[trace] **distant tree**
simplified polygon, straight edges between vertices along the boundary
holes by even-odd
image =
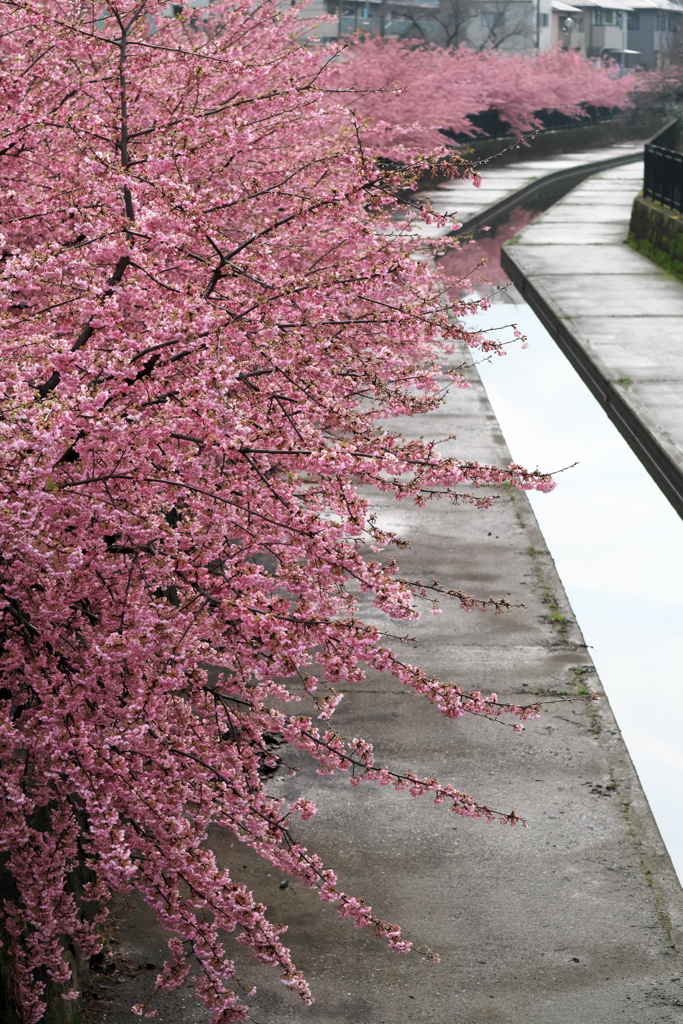
[[[631,105],[634,91],[639,88],[639,76],[619,77],[612,65],[598,67],[575,52],[554,48],[536,55],[507,53],[491,49],[476,52],[470,47],[445,48],[432,45],[416,45],[410,41],[370,39],[352,44],[345,52],[346,60],[330,69],[342,88],[355,90],[354,109],[376,125],[383,124],[390,129],[415,145],[434,146],[443,141],[442,128],[456,134],[477,134],[469,115],[494,109],[514,133],[521,134],[540,126],[538,111],[556,111],[569,117],[581,117],[588,106],[627,108]]]
[[[683,41],[678,33],[675,41],[668,49],[662,63],[662,67],[657,70],[640,71],[638,75],[639,88],[634,98],[637,109],[649,118],[653,116],[669,120],[683,118]],[[676,142],[677,147],[681,144]]]
[[[406,38],[416,38],[442,46],[449,47],[464,43],[477,51],[504,48],[516,40],[516,49],[524,49],[533,42],[533,24],[535,9],[532,3],[521,0],[440,0],[438,7],[430,8],[412,5],[400,9],[410,26],[401,34]]]
[[[535,4],[521,0],[486,0],[483,4],[477,4],[482,8],[478,19],[483,29],[482,36],[476,43],[476,48],[481,51],[487,49],[505,49],[515,42],[515,49],[526,50],[534,43],[534,24],[536,12]]]
[[[478,15],[474,0],[441,0],[437,8],[425,8],[411,5],[401,10],[410,25],[401,35],[405,38],[412,38],[447,47],[456,46],[466,39],[467,28]]]

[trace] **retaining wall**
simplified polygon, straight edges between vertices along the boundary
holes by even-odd
[[[519,139],[512,135],[503,138],[475,140],[460,147],[463,154],[478,160],[486,160],[498,166],[527,159],[531,156],[542,157],[584,149],[596,148],[649,137],[661,127],[663,119],[656,117],[636,118],[628,114],[614,119],[596,124],[542,132],[535,136],[531,145],[522,144],[514,148]]]
[[[683,215],[667,208],[660,203],[640,195],[634,200],[631,217],[628,239],[629,245],[677,278],[683,281]]]

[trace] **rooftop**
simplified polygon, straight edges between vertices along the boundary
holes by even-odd
[[[629,4],[624,3],[619,0],[577,0],[577,7],[582,9],[591,8],[613,9],[623,11],[628,11],[632,9],[633,5],[629,2]]]
[[[641,10],[644,9],[665,10],[683,14],[683,8],[673,0],[629,0],[630,7]]]

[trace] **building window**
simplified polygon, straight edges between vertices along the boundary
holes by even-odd
[[[594,25],[612,25],[614,22],[614,11],[600,8],[596,8],[594,11]]]
[[[629,30],[633,30],[635,31],[639,30],[639,12],[633,11],[628,13],[628,20],[627,24]]]
[[[549,15],[546,13],[539,13],[539,27],[548,27],[549,23]]]

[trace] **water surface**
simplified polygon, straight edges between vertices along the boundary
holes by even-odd
[[[557,489],[550,495],[530,493],[530,500],[605,689],[679,878],[683,879],[683,523],[515,288],[497,294],[491,309],[474,317],[471,325],[485,328],[516,321],[530,343],[525,351],[519,343],[510,344],[504,357],[493,357],[478,364],[482,379],[514,460],[530,468],[554,470],[577,463],[576,467],[559,474]],[[485,277],[497,288],[507,283],[498,258],[500,245],[529,222],[537,211],[526,209],[514,210],[506,224],[495,225],[483,240],[444,257],[448,272],[472,280],[472,290],[482,295]],[[488,258],[487,268],[471,273],[481,255]]]

